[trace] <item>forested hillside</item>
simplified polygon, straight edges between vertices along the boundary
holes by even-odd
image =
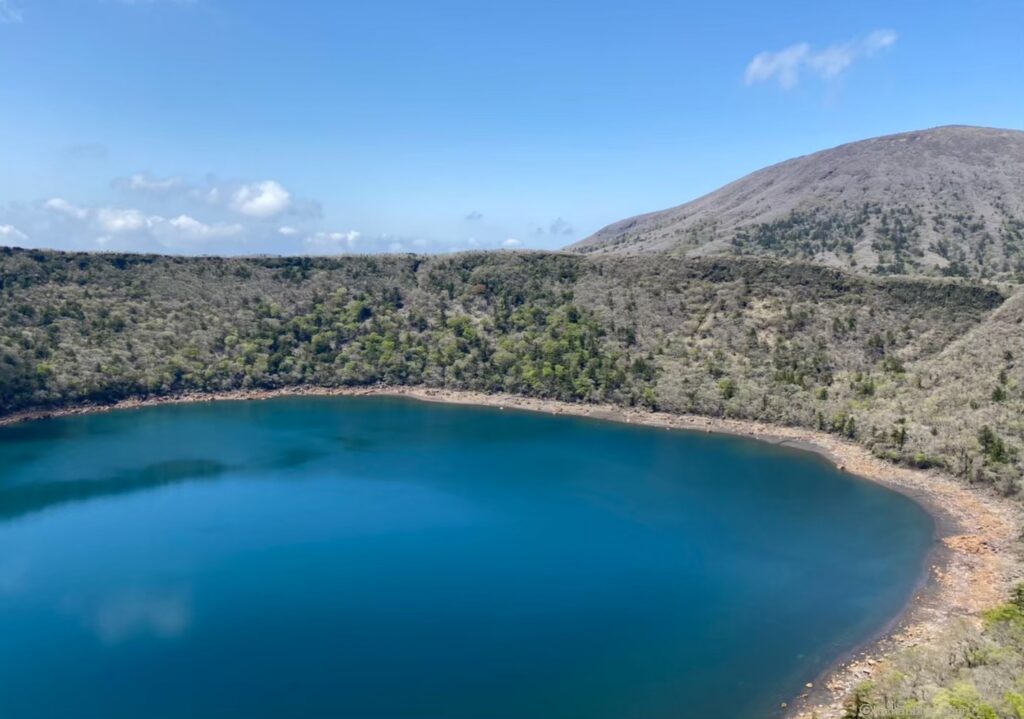
[[[515,393],[573,401],[598,401],[807,426],[845,435],[896,461],[943,468],[970,481],[990,482],[1007,494],[1017,493],[1021,478],[1024,296],[1009,297],[1015,289],[946,280],[865,277],[808,265],[735,258],[596,257],[535,253],[323,258],[197,258],[80,254],[3,249],[0,257],[0,413],[180,392],[310,385],[330,387],[388,383]]]
[[[220,259],[6,252],[0,269],[4,299],[3,362],[3,411],[83,400],[105,402],[136,395],[159,395],[194,389],[213,391],[300,385],[338,386],[389,383],[514,392],[565,399],[580,398],[635,404],[651,396],[654,368],[635,346],[629,347],[604,331],[597,318],[574,301],[573,288],[581,273],[581,263],[570,257],[536,255],[517,260],[492,256],[437,259],[406,257],[354,257],[342,259]]]

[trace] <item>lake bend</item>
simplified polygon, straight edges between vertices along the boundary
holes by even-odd
[[[361,719],[442,718],[744,719],[774,716],[826,668],[891,624],[918,587],[935,541],[935,522],[925,509],[901,493],[841,472],[819,455],[741,437],[652,428],[576,417],[424,402],[394,397],[291,397],[258,402],[200,402],[64,417],[0,427],[0,712],[5,719],[42,718],[328,717]]]

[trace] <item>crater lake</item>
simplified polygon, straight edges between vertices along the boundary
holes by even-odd
[[[572,417],[378,397],[296,397],[263,401],[180,404],[35,421],[0,428],[0,715],[6,719],[246,717],[481,719],[491,718],[740,719],[773,715],[835,661],[885,628],[898,615],[921,581],[936,529],[925,509],[903,495],[839,471],[819,455],[744,438],[653,428]]]

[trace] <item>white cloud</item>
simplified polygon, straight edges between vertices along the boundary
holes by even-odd
[[[180,236],[186,239],[200,240],[221,239],[240,236],[244,231],[244,227],[240,224],[217,223],[213,224],[207,224],[183,214],[176,218],[166,221]],[[163,218],[158,218],[160,222],[164,222]]]
[[[96,221],[100,228],[107,232],[117,233],[138,231],[151,226],[152,221],[139,210],[133,209],[100,208],[96,213]]]
[[[6,241],[10,240],[17,241],[25,241],[29,239],[27,234],[12,225],[0,225],[0,239]]]
[[[195,200],[191,193],[193,186],[186,181],[180,192],[139,195],[136,202],[92,204],[76,204],[60,196],[31,203],[0,205],[0,244],[85,251],[95,250],[184,254],[206,254],[235,255],[242,253],[329,255],[386,252],[455,252],[486,249],[523,249],[532,241],[487,232],[482,236],[441,237],[387,234],[363,234],[356,230],[338,231],[325,230],[319,219],[303,212],[300,203],[294,203],[278,222],[237,214],[226,202],[213,205]],[[556,220],[545,232],[565,232],[564,225]],[[223,185],[232,191],[240,185]]]
[[[61,215],[65,220],[57,225],[52,222],[37,223],[43,241],[57,241],[54,246],[80,245],[83,241],[109,248],[152,251],[169,250],[195,251],[198,244],[246,238],[247,226],[237,222],[206,222],[184,213],[172,216],[148,213],[136,208],[96,207],[81,207],[61,198],[52,198],[41,205],[48,211]],[[32,225],[32,214],[22,216]],[[12,236],[15,229],[11,224]]]
[[[455,237],[359,233],[355,230],[335,231],[325,229],[319,204],[293,195],[273,179],[257,182],[221,181],[212,175],[195,181],[186,175],[139,172],[115,179],[107,186],[114,191],[109,201],[79,204],[59,196],[28,203],[10,203],[0,207],[0,244],[66,249],[195,254],[332,254],[388,252],[453,252],[477,249],[518,248],[531,244],[480,225],[481,235]],[[572,231],[570,224],[560,217],[544,225],[543,234],[565,234]]]
[[[203,189],[193,189],[190,194],[195,198],[216,206],[221,203],[223,193],[219,187],[210,187]]]
[[[789,47],[777,52],[763,52],[754,57],[746,69],[745,79],[748,85],[756,82],[765,81],[775,77],[782,88],[789,89],[798,84],[800,67],[805,62],[810,50],[810,46],[806,42]]]
[[[880,29],[872,32],[862,43],[863,48],[869,55],[893,45],[898,40],[898,34],[894,31],[890,29]]]
[[[175,176],[163,178],[155,177],[146,173],[138,173],[126,178],[121,178],[114,181],[115,186],[135,191],[156,193],[157,194],[172,192],[184,188],[186,184],[182,178]]]
[[[57,197],[46,201],[45,206],[49,209],[79,220],[84,220],[88,215],[88,210],[77,206],[62,198]]]
[[[11,0],[0,0],[0,23],[7,23],[11,24],[23,22],[23,15],[21,9]]]
[[[775,52],[762,52],[755,56],[748,65],[745,72],[745,81],[749,85],[761,82],[776,81],[782,89],[792,89],[799,84],[801,73],[806,70],[825,80],[833,80],[858,60],[873,57],[879,52],[895,44],[898,37],[894,31],[883,29],[874,31],[865,37],[827,47],[816,52],[808,43],[799,43]]]
[[[318,202],[295,197],[279,182],[272,180],[253,182],[223,182],[210,175],[200,182],[193,182],[179,175],[157,176],[142,172],[114,179],[111,184],[114,188],[145,197],[148,204],[159,202],[170,207],[174,213],[184,211],[190,214],[207,212],[211,207],[258,220],[267,220],[285,214],[307,220],[319,219],[322,215],[322,208]],[[194,208],[192,212],[181,206],[186,203]],[[287,229],[280,236],[289,236]],[[167,211],[159,210],[164,215]]]
[[[346,232],[318,232],[305,238],[304,243],[309,250],[315,253],[333,253],[351,251],[356,245],[361,235],[360,231],[350,230]]]
[[[261,182],[244,185],[236,190],[232,197],[230,207],[237,212],[251,217],[266,218],[278,215],[287,210],[291,204],[291,195],[285,188],[275,181],[270,180]]]

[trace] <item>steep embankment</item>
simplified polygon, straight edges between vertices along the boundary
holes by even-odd
[[[718,254],[757,255],[804,260],[878,274],[920,274],[1011,279],[1024,277],[1024,131],[954,126],[875,138],[840,146],[764,168],[690,203],[614,223],[569,248],[582,253],[669,252],[690,257]]]

